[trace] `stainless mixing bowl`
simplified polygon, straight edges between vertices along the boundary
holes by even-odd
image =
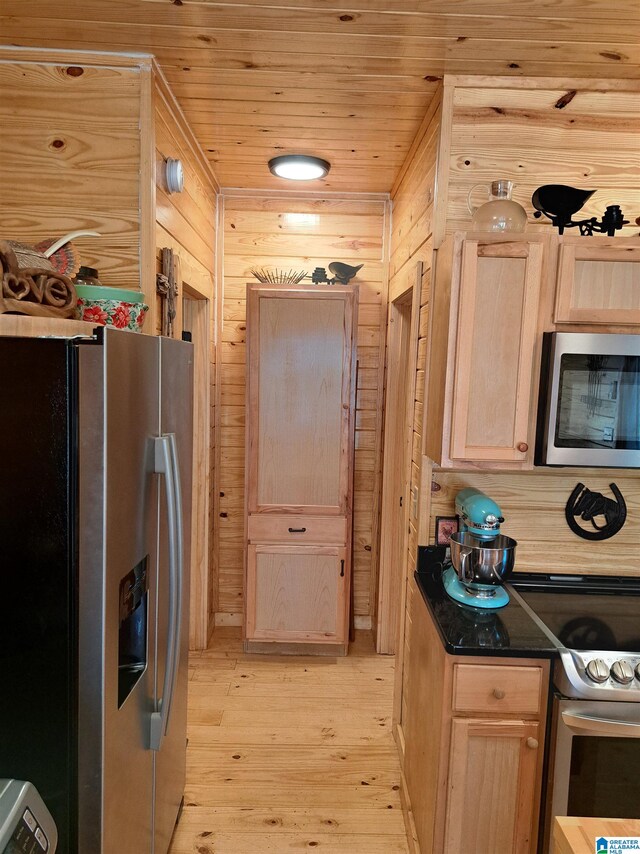
[[[517,543],[514,539],[501,535],[488,539],[482,539],[467,532],[453,534],[450,538],[451,561],[460,581],[469,591],[481,597],[487,597],[495,594],[495,586],[503,584],[513,570]]]

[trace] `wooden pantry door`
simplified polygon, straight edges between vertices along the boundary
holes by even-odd
[[[352,287],[285,288],[249,285],[248,290],[248,460],[247,507],[249,514],[290,512],[341,516],[348,512],[350,485],[350,450],[353,427],[353,394],[355,350],[354,340],[356,292]]]

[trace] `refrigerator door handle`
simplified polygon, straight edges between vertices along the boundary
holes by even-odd
[[[169,551],[169,623],[167,635],[167,653],[162,694],[158,702],[158,710],[152,713],[150,731],[150,746],[152,750],[159,750],[168,726],[171,710],[171,704],[177,679],[180,648],[182,602],[183,558],[183,525],[181,485],[175,434],[170,433],[154,439],[155,472],[164,475],[167,507]]]

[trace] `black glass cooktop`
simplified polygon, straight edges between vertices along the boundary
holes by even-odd
[[[598,577],[589,579],[527,576],[522,578],[514,577],[509,582],[538,617],[566,648],[578,650],[622,651],[640,654],[640,579],[613,579]]]

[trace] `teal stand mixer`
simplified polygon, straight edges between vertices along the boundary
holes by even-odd
[[[500,533],[500,525],[504,520],[501,509],[489,496],[474,488],[465,488],[456,495],[455,508],[460,521],[460,531],[450,536],[451,565],[443,572],[443,581],[447,594],[457,602],[476,608],[487,609],[501,608],[509,602],[509,595],[502,585],[513,571],[516,541]]]

